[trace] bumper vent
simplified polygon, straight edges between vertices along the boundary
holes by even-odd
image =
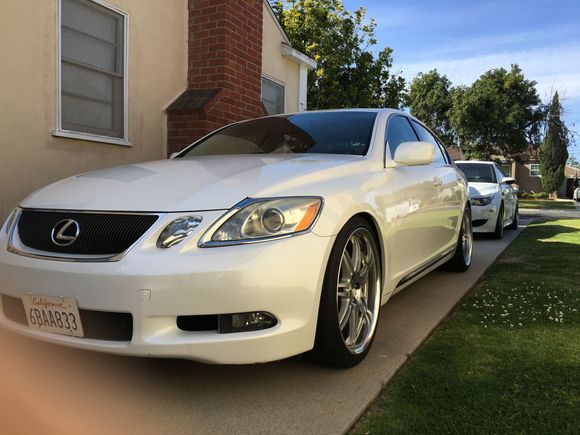
[[[122,313],[98,311],[79,309],[79,313],[84,331],[84,338],[109,341],[119,341],[128,342],[132,340],[133,330],[133,321],[131,313]],[[28,325],[27,319],[23,304],[21,299],[9,296],[3,295],[1,297],[4,316],[11,321],[24,325]]]
[[[158,215],[144,214],[113,214],[61,212],[34,210],[23,210],[18,223],[18,234],[22,243],[30,248],[41,251],[62,254],[96,256],[114,256],[122,253],[134,244],[158,219]],[[53,241],[53,232],[61,228],[63,220],[71,220],[76,222],[78,231],[74,241],[65,246],[59,245]],[[68,235],[75,236],[74,232]]]

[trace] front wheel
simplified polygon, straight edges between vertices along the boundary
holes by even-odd
[[[492,238],[497,239],[501,239],[503,238],[504,230],[504,208],[503,201],[500,206],[498,214],[494,232],[491,233]]]
[[[471,209],[466,208],[462,219],[462,223],[454,255],[445,265],[445,269],[460,272],[464,272],[468,270],[471,264],[473,247],[473,235],[472,224]]]
[[[518,220],[519,208],[517,204],[516,206],[513,219],[511,224],[507,227],[510,230],[517,230],[518,228]]]
[[[325,275],[320,304],[314,349],[307,354],[308,358],[321,364],[339,367],[352,367],[363,360],[371,347],[374,337],[379,314],[382,283],[381,261],[373,229],[364,218],[356,217],[348,222],[338,235],[331,252]]]

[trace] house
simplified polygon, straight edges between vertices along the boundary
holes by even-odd
[[[105,167],[163,158],[216,128],[242,119],[270,114],[306,110],[307,72],[317,64],[292,47],[266,0],[106,0],[21,0],[4,2],[0,19],[0,94],[2,172],[0,176],[0,218],[5,218],[11,209],[30,192],[48,183],[74,174]]]

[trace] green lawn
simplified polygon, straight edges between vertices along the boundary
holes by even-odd
[[[519,199],[518,203],[521,209],[575,209],[574,201],[565,201],[543,200],[535,200]]]
[[[488,271],[473,292],[450,319],[446,321],[404,366],[353,429],[354,434],[402,434],[455,433],[478,434],[529,433],[547,434],[580,433],[580,220],[561,220],[534,224],[523,232]]]

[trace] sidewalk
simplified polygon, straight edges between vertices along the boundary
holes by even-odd
[[[204,434],[223,433],[254,434],[259,433],[336,434],[346,432],[406,360],[460,301],[488,267],[520,231],[506,231],[502,241],[476,239],[472,268],[465,274],[434,272],[395,296],[382,308],[375,343],[364,363],[350,370],[337,370],[310,365],[297,358],[275,363],[250,366],[207,366],[186,361],[141,359],[86,352],[47,344],[0,331],[0,347],[3,351],[0,361],[0,419],[5,434],[34,432],[53,433],[173,433]]]

